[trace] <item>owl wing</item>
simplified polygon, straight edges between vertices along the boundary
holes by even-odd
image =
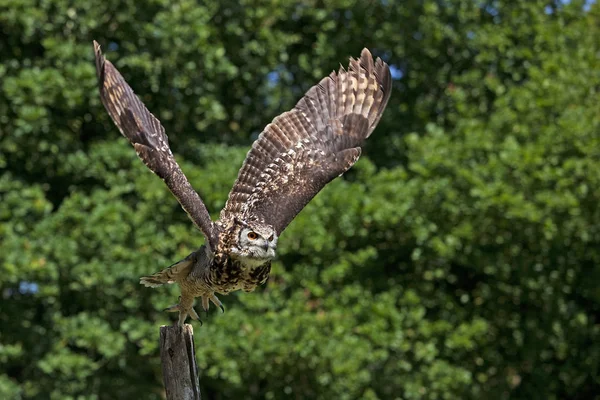
[[[158,119],[151,114],[111,62],[105,59],[98,43],[94,41],[95,58],[101,99],[110,116],[120,131],[131,143],[146,166],[163,180],[197,227],[201,230],[211,245],[216,246],[216,237],[213,223],[206,207],[198,194],[192,187],[176,161],[170,149],[167,136],[163,127]]]
[[[220,216],[222,221],[237,218],[247,221],[257,220],[270,225],[280,234],[309,201],[329,182],[349,169],[359,158],[362,144],[375,128],[387,104],[391,91],[391,78],[388,65],[378,58],[374,63],[371,53],[364,48],[359,60],[351,58],[348,71],[341,67],[337,73],[333,72],[310,89],[292,110],[284,113],[274,119],[259,136],[248,153]]]

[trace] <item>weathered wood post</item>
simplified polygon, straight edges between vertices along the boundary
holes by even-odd
[[[166,393],[167,400],[201,400],[201,395],[199,387],[198,372],[195,356],[195,351],[193,339],[193,327],[187,323],[182,328],[177,325],[160,327],[160,352],[163,377]]]

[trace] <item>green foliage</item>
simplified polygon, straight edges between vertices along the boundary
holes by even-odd
[[[177,288],[141,288],[138,279],[187,255],[203,241],[160,180],[148,172],[110,121],[98,98],[91,43],[95,38],[144,101],[163,122],[180,163],[216,218],[252,139],[275,115],[291,107],[306,89],[348,57],[367,46],[400,71],[388,109],[354,169],[319,194],[285,232],[280,242],[279,256],[268,284],[253,294],[236,293],[223,298],[227,313],[211,313],[194,335],[205,398],[466,399],[588,399],[600,393],[600,140],[599,5],[581,1],[368,1],[348,0],[289,2],[280,0],[203,2],[154,0],[143,5],[136,1],[0,1],[0,271],[0,399],[157,399],[162,397],[157,328],[174,317],[159,310],[176,301]]]

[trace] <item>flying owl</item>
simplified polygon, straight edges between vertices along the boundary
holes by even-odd
[[[200,320],[193,307],[195,298],[200,296],[203,309],[208,312],[210,302],[224,310],[216,294],[226,294],[240,289],[249,292],[265,282],[269,276],[279,237],[288,225],[310,200],[328,183],[348,170],[359,159],[362,145],[378,124],[391,94],[391,78],[388,65],[379,58],[374,60],[369,50],[363,49],[359,60],[350,58],[349,68],[333,72],[310,89],[293,109],[278,116],[264,129],[249,151],[218,220],[213,222],[205,205],[178,165],[170,149],[167,135],[159,120],[149,112],[112,63],[105,59],[98,43],[93,41],[101,100],[119,130],[131,143],[146,166],[163,180],[193,222],[205,236],[205,244],[182,260],[159,272],[141,278],[140,283],[148,287],[156,287],[165,284],[178,283],[181,290],[179,302],[165,310],[179,313],[178,323],[182,326],[188,316]]]

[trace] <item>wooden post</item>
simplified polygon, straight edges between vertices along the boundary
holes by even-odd
[[[191,325],[185,324],[182,328],[177,325],[160,327],[160,352],[163,377],[166,393],[167,400],[201,400],[201,396],[199,387],[198,372],[195,356],[195,351],[193,339],[193,329]]]

